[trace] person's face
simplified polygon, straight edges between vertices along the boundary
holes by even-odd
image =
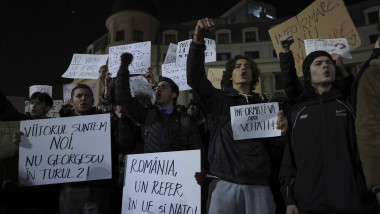
[[[71,104],[73,105],[74,110],[77,115],[83,115],[87,113],[91,108],[94,102],[94,97],[93,99],[92,93],[89,89],[79,88],[77,89],[76,89],[71,100]]]
[[[230,80],[232,80],[233,87],[234,86],[235,86],[243,84],[250,84],[252,80],[252,73],[251,64],[245,59],[238,59],[235,64],[235,67],[232,73]]]
[[[155,93],[154,93],[156,100],[157,103],[160,107],[165,108],[169,107],[169,106],[173,105],[174,100],[177,96],[177,93],[174,93],[169,83],[164,81],[163,81],[159,83],[155,89]]]
[[[187,110],[187,114],[191,117],[193,117],[197,116],[199,112],[199,108],[195,105],[190,105]]]
[[[106,74],[108,71],[108,67],[106,66],[102,66],[99,70],[99,78],[103,80],[106,78]]]
[[[318,57],[311,63],[310,68],[311,84],[314,85],[327,85],[332,84],[335,80],[336,69],[332,60],[326,56],[322,56]]]
[[[50,107],[45,104],[47,103],[43,102],[42,102],[37,99],[32,99],[34,100],[30,100],[29,107],[29,111],[33,119],[34,118],[44,118],[46,117],[46,113],[50,110]]]

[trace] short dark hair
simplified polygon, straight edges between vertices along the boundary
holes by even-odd
[[[53,101],[49,94],[42,92],[36,92],[34,93],[30,96],[29,101],[33,100],[37,100],[36,99],[40,101],[40,102],[44,102],[45,104],[51,108],[53,105]]]
[[[240,55],[236,55],[233,59],[229,60],[225,65],[225,70],[223,73],[221,84],[222,88],[232,88],[232,80],[229,79],[232,77],[233,70],[235,69],[236,61],[240,59],[244,59],[248,61],[250,63],[252,72],[252,80],[250,84],[251,91],[255,89],[255,87],[259,81],[260,72],[258,68],[256,63],[249,57],[244,56]]]
[[[75,90],[78,89],[87,89],[91,92],[92,98],[93,96],[94,98],[93,93],[91,89],[88,85],[84,84],[79,84],[73,88],[71,92],[71,98],[73,98]]]
[[[160,81],[159,82],[159,83],[164,81],[168,83],[170,86],[172,90],[172,92],[173,92],[177,94],[177,96],[174,100],[174,105],[176,105],[177,99],[179,95],[179,88],[177,84],[171,79],[166,77],[161,77]]]

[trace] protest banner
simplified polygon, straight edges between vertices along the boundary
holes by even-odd
[[[230,107],[231,123],[233,134],[234,140],[238,140],[256,138],[273,137],[281,135],[281,130],[278,130],[276,125],[278,117],[279,107],[277,102],[272,103],[267,103],[246,105],[234,106]]]
[[[140,93],[148,95],[152,98],[154,91],[151,84],[143,77],[141,76],[132,76],[134,77],[130,77],[130,87],[132,96],[134,97],[135,95]]]
[[[0,160],[15,155],[18,148],[13,142],[13,136],[16,131],[20,130],[20,121],[1,121],[0,124]]]
[[[220,85],[222,78],[224,69],[220,68],[209,68],[208,70],[207,79],[210,80],[210,81],[215,88],[220,89],[221,89],[221,85]]]
[[[305,40],[304,42],[305,44],[306,56],[310,54],[310,53],[318,50],[322,50],[327,52],[331,54],[335,53],[336,54],[340,54],[342,57],[352,59],[352,56],[349,49],[349,45],[347,39],[343,38],[339,38],[341,39],[313,39]]]
[[[192,39],[188,39],[190,40],[185,40],[178,43],[176,55],[176,65],[185,65],[187,60],[187,57]],[[215,40],[204,38],[206,47],[205,54],[205,63],[212,62],[216,61],[216,44]]]
[[[108,67],[112,77],[116,77],[118,71],[121,63],[120,58],[122,54],[127,52],[133,54],[133,59],[132,63],[128,67],[130,74],[142,74],[146,73],[147,69],[150,65],[151,46],[151,42],[150,41],[144,42],[117,46],[109,47],[109,62]]]
[[[59,112],[59,111],[61,108],[63,104],[63,101],[61,100],[53,100],[53,105],[50,110],[46,115],[46,117],[53,118],[58,118],[60,117]],[[25,101],[25,107],[24,111],[25,113],[29,111],[29,101]]]
[[[177,65],[174,63],[170,63],[168,64],[162,64],[162,76],[167,77],[171,79],[178,85],[179,89],[179,91],[191,90],[191,88],[187,83],[186,69],[186,65],[185,64],[181,65]]]
[[[27,186],[84,181],[104,179],[111,179],[111,159],[110,118],[110,114],[98,114],[96,115],[71,117],[36,120],[21,121],[20,126],[20,130],[25,133],[21,138],[19,150],[19,171],[18,175],[20,183]]]
[[[126,155],[125,182],[123,189],[122,210],[122,214],[149,213],[174,214],[182,213],[193,214],[198,214],[201,212],[200,205],[200,195],[201,197],[200,187],[197,183],[194,177],[195,172],[200,172],[200,150],[191,150],[187,151],[154,153],[131,155]]]
[[[77,84],[63,84],[63,102],[65,103],[69,101],[70,101],[71,97],[71,93],[73,88],[77,86]],[[85,84],[88,85],[91,89],[93,93],[94,97],[95,100],[95,95],[97,94],[96,91],[96,84]],[[95,107],[95,102],[94,105]]]
[[[61,77],[66,78],[88,79],[98,79],[99,75],[99,70],[101,66],[106,65],[106,63],[108,59],[108,55],[106,54],[101,55],[87,54],[73,54],[73,56],[70,64],[68,69],[66,71]]]
[[[176,57],[177,45],[172,43],[171,42],[168,48],[168,50],[166,54],[165,59],[163,64],[174,63],[176,62]]]
[[[29,87],[29,98],[33,93],[37,92],[46,93],[51,97],[52,97],[52,86],[46,85],[33,85]]]
[[[291,47],[293,54],[298,76],[302,76],[302,63],[306,55],[305,51],[304,40],[311,39],[325,39],[346,38],[350,47],[351,51],[355,49],[361,45],[361,41],[359,35],[349,14],[343,0],[316,0],[300,13],[296,16],[270,29],[269,32],[272,42],[278,56],[282,49],[280,42],[280,35],[289,34],[293,36],[295,42]]]

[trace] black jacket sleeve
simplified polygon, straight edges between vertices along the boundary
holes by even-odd
[[[146,115],[148,110],[148,109],[143,106],[142,104],[132,97],[131,93],[129,80],[130,80],[128,67],[126,65],[125,67],[121,66],[117,74],[116,85],[116,96],[117,102],[122,108],[123,113],[127,114],[137,122],[141,124],[144,124]]]
[[[282,164],[280,170],[279,176],[281,185],[281,191],[283,195],[285,202],[286,205],[296,204],[294,197],[294,180],[296,172],[296,168],[293,159],[293,155],[290,144],[290,141],[288,141],[285,146],[284,154]]]
[[[18,120],[22,120],[27,119],[27,116],[24,114],[18,112],[18,111],[10,102],[0,90],[0,121],[7,121]]]
[[[287,52],[289,53],[281,53],[279,54],[280,58],[280,64],[281,72],[280,77],[281,83],[284,88],[284,90],[289,99],[290,103],[294,103],[302,91],[302,86],[297,75],[292,51]]]

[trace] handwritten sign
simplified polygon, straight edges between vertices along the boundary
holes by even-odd
[[[361,45],[361,41],[359,35],[345,6],[343,0],[316,0],[299,14],[292,18],[269,30],[270,37],[278,56],[282,49],[280,42],[280,35],[289,34],[293,36],[295,43],[290,47],[293,53],[298,76],[302,76],[302,62],[306,56],[305,49],[304,40],[311,39],[325,39],[346,38],[350,47],[350,50],[354,50]]]
[[[170,43],[168,50],[166,54],[165,59],[163,64],[174,63],[176,62],[176,57],[177,45],[172,43]]]
[[[71,97],[71,95],[72,89],[76,87],[78,85],[76,84],[63,84],[63,102],[65,103],[69,101],[70,101]],[[88,85],[90,87],[94,95],[95,96],[96,93],[96,84],[85,84]],[[94,98],[95,100],[95,97],[94,96]],[[95,103],[94,104],[95,106]]]
[[[121,63],[120,58],[122,54],[127,52],[133,54],[133,60],[131,64],[130,64],[128,68],[131,74],[142,74],[146,73],[147,69],[150,65],[151,46],[151,42],[149,40],[148,42],[144,42],[125,45],[109,47],[109,62],[108,67],[112,77],[116,77],[118,71]]]
[[[101,66],[105,65],[108,59],[108,55],[107,54],[103,55],[83,54],[73,54],[72,60],[70,64],[68,69],[66,71],[62,76],[64,78],[68,78],[89,79],[97,79],[99,76],[99,70]]]
[[[340,54],[342,57],[352,59],[352,56],[349,49],[349,45],[347,39],[343,38],[339,39],[313,39],[305,40],[304,43],[305,43],[306,55],[308,55],[312,52],[319,50],[322,50],[327,52],[331,54],[333,53],[338,54]]]
[[[60,183],[94,180],[107,179],[111,178],[111,154],[110,131],[110,114],[100,114],[98,115],[84,116],[36,120],[21,121],[20,125],[20,129],[24,134],[21,139],[19,150],[19,179],[20,183],[27,186]]]
[[[150,96],[148,97],[152,97],[154,92],[152,88],[152,86],[144,77],[140,76],[130,77],[130,85],[131,93],[133,97],[137,94],[142,93],[148,95]]]
[[[29,98],[33,93],[37,92],[46,93],[51,97],[52,97],[52,86],[46,85],[33,85],[29,87]]]
[[[277,114],[279,110],[279,107],[277,102],[273,103],[267,103],[247,105],[235,106],[230,107],[231,122],[233,133],[234,140],[238,140],[256,138],[272,137],[281,135],[281,130],[278,130],[276,125],[278,117]]]
[[[190,40],[185,40],[178,43],[176,55],[176,64],[179,65],[185,65],[187,60],[187,57],[192,39],[188,39]],[[206,47],[205,54],[205,63],[212,62],[216,61],[216,44],[215,40],[204,38]]]
[[[207,78],[212,84],[215,88],[220,89],[221,89],[221,85],[220,85],[223,75],[223,73],[224,69],[216,68],[209,68],[208,71]]]
[[[162,76],[167,77],[171,79],[178,85],[179,89],[179,91],[191,90],[191,88],[187,83],[186,69],[186,65],[177,65],[174,63],[170,63],[168,64],[162,64]]]
[[[201,213],[200,206],[200,186],[195,182],[194,173],[200,171],[200,150],[192,150],[188,151],[171,152],[130,155],[126,155],[126,167],[125,184],[123,190],[122,214],[147,213],[176,214],[180,213],[197,214]]]
[[[4,122],[0,122],[0,160],[4,159],[5,158],[13,156],[18,149],[18,148],[13,142],[13,136],[16,131],[20,130],[20,121],[2,121]]]
[[[60,117],[59,112],[59,111],[61,108],[63,104],[63,101],[61,100],[53,100],[53,105],[50,110],[46,115],[46,117],[53,118],[58,118]],[[28,112],[29,110],[29,101],[25,101],[25,112]]]

